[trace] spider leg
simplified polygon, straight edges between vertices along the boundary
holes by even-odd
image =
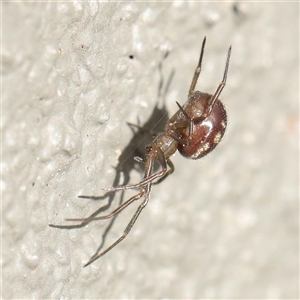
[[[182,112],[186,119],[186,122],[188,122],[189,132],[189,136],[188,141],[184,141],[186,145],[190,145],[189,144],[192,138],[194,129],[194,122],[192,118],[190,118],[186,112],[180,104],[176,101],[176,103],[178,106],[181,112]],[[176,128],[180,128],[180,124],[176,124]]]
[[[167,163],[170,168],[169,170],[168,168],[168,170],[163,177],[159,178],[159,180],[154,183],[153,184],[155,185],[160,183],[164,180],[171,174],[174,172],[175,168],[171,160],[169,159],[167,159]]]
[[[178,136],[175,132],[174,132],[170,134],[171,137],[180,144],[184,145],[188,145],[189,143],[179,137]]]
[[[67,221],[74,221],[87,222],[112,218],[113,217],[118,214],[128,206],[135,201],[139,200],[145,193],[145,189],[141,188],[140,193],[132,197],[119,206],[114,210],[110,213],[106,215],[97,217],[79,218],[70,218],[64,219]],[[145,178],[149,177],[152,172],[153,168],[154,161],[152,157],[148,156],[147,160],[144,162],[146,163],[145,167],[144,178]],[[56,225],[57,228],[60,225]]]
[[[222,81],[221,82],[216,90],[214,94],[209,101],[209,105],[208,105],[206,110],[203,112],[202,116],[198,117],[193,119],[193,123],[201,122],[203,120],[210,114],[213,106],[215,102],[218,98],[220,95],[226,84],[230,58],[231,52],[231,47],[230,45],[228,52],[226,62],[225,69]]]
[[[157,159],[161,165],[162,169],[159,171],[151,175],[150,176],[151,172],[149,172],[148,176],[144,176],[144,179],[140,182],[136,184],[123,186],[119,186],[103,188],[103,190],[113,192],[111,191],[116,191],[132,189],[138,189],[148,184],[154,180],[158,178],[162,177],[166,174],[167,170],[167,161],[161,149],[158,148],[156,153],[157,155],[156,161]],[[147,163],[149,160],[153,161],[153,158],[151,158],[150,153],[146,161],[146,165],[145,170],[147,170]]]
[[[151,183],[148,183],[146,188],[145,186],[146,191],[147,190],[144,201],[140,204],[129,223],[125,229],[124,232],[120,238],[119,238],[110,246],[108,248],[97,255],[91,258],[84,266],[85,267],[89,265],[99,258],[101,257],[108,252],[122,241],[128,234],[131,230],[136,221],[140,214],[143,209],[145,208],[149,201],[149,195]]]
[[[68,218],[64,220],[69,221],[76,221],[87,222],[99,220],[108,219],[113,217],[119,213],[132,203],[135,201],[139,200],[144,195],[144,191],[142,190],[140,193],[132,197],[128,200],[126,201],[109,214],[102,216],[91,218]]]
[[[202,43],[202,46],[199,61],[196,69],[194,75],[189,91],[188,95],[190,96],[194,91],[195,89],[196,84],[200,74],[201,70],[202,61],[204,52],[205,45],[206,39],[206,37],[204,37],[204,39]]]
[[[128,224],[123,233],[116,241],[105,250],[90,259],[84,266],[85,267],[89,265],[99,258],[101,257],[108,252],[117,245],[128,235],[140,214],[143,209],[145,208],[149,201],[150,192],[151,188],[151,182],[150,182],[145,186],[141,187],[141,192],[137,195],[145,195],[145,197],[144,201],[140,204],[129,223]],[[154,160],[153,158],[149,156],[146,162],[146,165],[144,174],[144,178],[145,178],[149,177],[152,172],[153,168]],[[125,202],[125,203],[129,201],[129,200]]]
[[[211,99],[210,102],[210,106],[212,107],[214,103],[218,98],[220,95],[226,84],[228,71],[229,67],[229,63],[231,52],[231,47],[230,45],[228,52],[226,62],[225,69],[222,81],[219,85],[215,93]]]

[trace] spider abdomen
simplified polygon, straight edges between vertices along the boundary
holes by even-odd
[[[189,141],[188,145],[179,145],[178,150],[184,157],[195,160],[200,158],[204,156],[213,150],[218,144],[221,140],[225,132],[226,127],[227,123],[227,117],[225,108],[221,101],[217,99],[213,105],[212,109],[209,115],[203,120],[197,123],[194,123],[192,135],[189,140],[189,127],[184,128],[181,132],[181,138],[184,140]]]

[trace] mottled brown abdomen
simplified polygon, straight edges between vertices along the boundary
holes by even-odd
[[[178,147],[179,152],[185,157],[192,159],[198,159],[204,156],[213,150],[216,146],[221,140],[224,134],[226,128],[227,122],[227,117],[225,108],[220,100],[216,100],[208,117],[198,123],[194,124],[194,127],[189,144],[185,146],[180,144]],[[185,129],[181,131],[181,138],[187,141],[189,140],[189,128],[185,128]]]

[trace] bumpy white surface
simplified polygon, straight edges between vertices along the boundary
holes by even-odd
[[[69,299],[188,298],[298,298],[298,245],[298,142],[299,16],[298,3],[117,3],[87,3],[75,1],[67,3],[2,3],[3,131],[2,274],[2,297],[8,299]],[[229,121],[228,130],[220,146],[211,154],[199,161],[189,161],[178,154],[174,157],[175,173],[160,185],[154,186],[150,202],[127,239],[115,249],[87,268],[81,268],[96,251],[108,222],[94,222],[81,229],[63,230],[48,227],[49,223],[64,224],[65,217],[86,217],[101,206],[101,201],[78,199],[78,195],[102,195],[101,187],[112,185],[119,154],[127,145],[133,134],[125,122],[147,121],[157,101],[159,78],[158,66],[166,52],[171,51],[163,65],[165,79],[173,68],[175,75],[167,96],[167,105],[171,114],[176,110],[175,100],[184,104],[204,34],[208,37],[202,72],[198,85],[199,90],[213,93],[221,79],[228,47],[231,43],[233,48],[227,85],[221,97],[227,107]],[[129,208],[115,222],[106,239],[106,247],[121,234],[135,208]],[[142,177],[137,171],[131,171],[131,183]]]

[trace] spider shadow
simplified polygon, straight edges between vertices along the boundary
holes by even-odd
[[[139,125],[139,118],[137,121],[138,125],[127,123],[133,133],[133,137],[120,155],[118,164],[115,168],[116,174],[113,182],[111,186],[127,185],[130,180],[130,172],[135,169],[143,173],[143,164],[137,162],[134,157],[145,157],[145,146],[149,144],[153,141],[154,133],[158,133],[163,132],[166,124],[169,119],[169,115],[165,103],[165,96],[167,93],[175,72],[173,70],[169,76],[165,88],[161,70],[162,68],[162,61],[159,65],[160,77],[161,77],[158,89],[158,100],[147,122],[142,126]],[[102,196],[94,196],[80,195],[79,198],[97,200],[102,200],[107,199],[107,204],[103,205],[80,223],[75,225],[60,225],[50,224],[51,227],[63,229],[76,229],[81,228],[93,221],[92,219],[103,212],[107,211],[111,206],[117,192],[113,191],[109,191]],[[95,253],[91,258],[92,259],[98,254],[103,247],[107,236],[118,216],[117,215],[110,219],[109,222],[103,233],[101,242]],[[126,193],[122,190],[118,206],[122,204]],[[167,57],[168,53],[167,53],[164,59]],[[121,183],[121,178],[123,179]]]

